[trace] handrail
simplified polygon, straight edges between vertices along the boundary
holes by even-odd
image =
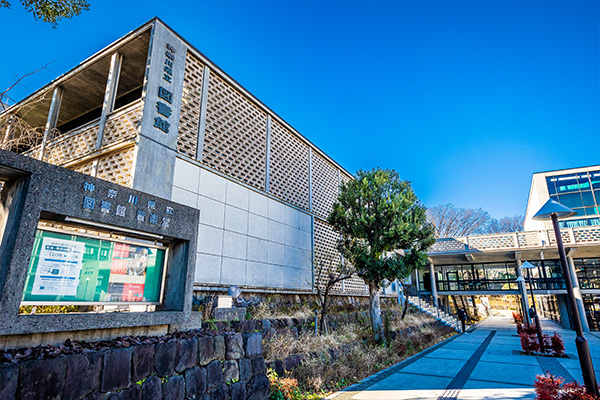
[[[429,251],[428,254],[459,252],[496,249],[498,250],[505,249],[520,249],[553,246],[555,245],[555,236],[553,230],[543,230],[539,231],[528,231],[494,234],[466,236],[465,237],[445,238],[437,239]],[[561,235],[564,243],[571,245],[600,243],[600,226],[586,226],[588,227],[565,228],[561,229]]]

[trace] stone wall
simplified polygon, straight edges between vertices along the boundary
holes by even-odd
[[[218,321],[202,322],[202,329],[214,329],[220,331],[231,331],[247,333],[250,332],[261,332],[264,338],[268,339],[274,334],[279,331],[290,329],[294,331],[298,334],[314,332],[314,326],[315,318],[313,316],[309,318],[287,318],[237,321]],[[336,329],[340,324],[357,323],[368,323],[370,319],[367,311],[338,314],[331,314],[327,316],[328,326],[331,329]],[[402,312],[394,310],[391,314],[396,318],[400,316]]]
[[[10,364],[0,364],[0,400],[17,399],[84,399],[88,400],[113,399],[141,400],[146,399],[167,399],[240,400],[244,399],[261,400],[268,398],[270,391],[262,349],[262,338],[260,334],[221,333],[213,336],[202,336],[190,339],[141,344],[101,351],[87,351],[50,358],[40,359]]]

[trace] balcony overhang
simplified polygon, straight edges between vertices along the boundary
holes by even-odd
[[[62,75],[44,87],[35,92],[23,100],[8,108],[2,115],[16,115],[32,127],[43,127],[46,123],[54,88],[61,87],[64,94],[58,116],[57,127],[66,124],[94,110],[102,107],[110,64],[110,58],[113,53],[117,52],[123,56],[122,68],[120,72],[119,84],[116,98],[121,97],[141,87],[143,83],[147,62],[152,25],[148,24],[138,30],[131,33],[92,56],[70,71]]]

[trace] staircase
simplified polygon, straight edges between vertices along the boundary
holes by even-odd
[[[441,309],[416,296],[408,296],[408,302],[415,307],[421,311],[433,317],[445,325],[451,327],[458,332],[462,331],[461,330],[461,322],[455,317],[447,313]]]

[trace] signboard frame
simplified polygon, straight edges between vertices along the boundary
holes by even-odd
[[[117,306],[144,305],[144,306],[153,305],[160,305],[163,303],[166,277],[169,263],[169,247],[156,244],[156,240],[140,241],[93,235],[93,234],[70,231],[66,229],[38,225],[37,231],[45,231],[63,234],[73,236],[77,236],[91,239],[108,241],[116,243],[128,244],[159,249],[164,251],[164,258],[162,264],[162,269],[160,281],[159,299],[155,302],[135,301],[42,301],[21,301],[21,306],[43,306],[47,305],[68,306],[66,305],[81,306],[108,305]],[[81,227],[73,226],[76,228],[87,229],[87,227]]]

